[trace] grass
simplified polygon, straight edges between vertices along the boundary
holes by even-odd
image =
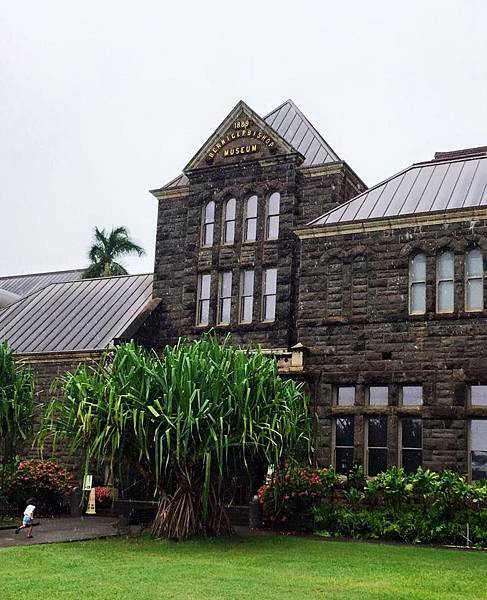
[[[174,599],[251,600],[279,599],[402,600],[458,600],[485,600],[487,585],[487,554],[449,550],[356,543],[326,542],[299,538],[262,536],[172,543],[145,538],[131,539],[117,538],[77,543],[0,549],[0,595],[3,600],[31,598],[67,599]]]

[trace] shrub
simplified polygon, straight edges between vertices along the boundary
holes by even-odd
[[[112,502],[113,498],[113,491],[111,487],[97,486],[99,487],[95,487],[95,496],[96,504],[103,506],[105,506]]]
[[[7,484],[7,496],[10,502],[16,506],[19,511],[23,510],[27,498],[32,497],[36,499],[37,513],[47,515],[58,514],[66,510],[69,494],[73,486],[73,481],[71,476],[64,467],[53,461],[47,461],[34,459],[21,461],[14,472],[9,476]]]

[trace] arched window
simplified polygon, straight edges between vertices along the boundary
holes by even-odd
[[[257,209],[258,199],[256,195],[252,195],[247,199],[245,204],[244,231],[244,241],[249,242],[256,240],[257,222]]]
[[[279,222],[280,200],[280,193],[274,192],[269,196],[267,200],[266,211],[266,239],[277,239],[279,232]]]
[[[224,213],[223,236],[223,244],[233,244],[235,237],[235,224],[236,206],[236,202],[235,198],[230,198],[225,204]]]
[[[206,204],[203,215],[202,236],[202,246],[212,246],[213,244],[214,231],[215,215],[215,201],[210,201]]]
[[[465,311],[482,311],[484,307],[483,280],[483,258],[482,251],[478,248],[473,248],[466,252],[465,263]]]
[[[438,256],[437,263],[437,295],[436,300],[437,312],[442,313],[448,313],[453,312],[454,308],[454,254],[450,251],[444,251]]]
[[[409,272],[409,314],[424,314],[426,310],[426,254],[418,253],[410,259]]]

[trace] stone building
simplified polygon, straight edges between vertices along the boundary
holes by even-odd
[[[105,346],[133,337],[143,344],[158,349],[182,337],[195,338],[212,329],[223,335],[230,333],[237,345],[258,345],[276,356],[281,373],[307,381],[313,411],[318,415],[321,435],[317,443],[317,461],[345,472],[355,463],[363,464],[369,476],[395,464],[412,470],[419,465],[436,469],[451,467],[477,478],[487,475],[487,406],[485,280],[487,241],[487,147],[434,155],[433,161],[415,164],[368,190],[357,174],[333,150],[291,100],[262,118],[240,101],[175,180],[152,192],[159,203],[152,296],[144,289],[130,322],[103,338]],[[11,339],[7,329],[14,313],[22,321],[16,302],[0,312],[0,339]],[[93,313],[86,313],[85,332],[97,324]],[[62,314],[69,318],[72,308],[67,300]],[[106,317],[115,325],[117,316]]]

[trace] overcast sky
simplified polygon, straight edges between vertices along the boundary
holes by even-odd
[[[156,221],[156,200],[147,192],[175,177],[240,98],[262,115],[291,97],[341,157],[371,186],[413,162],[432,158],[433,152],[487,144],[487,0],[328,1],[288,0],[125,2],[121,0],[91,2],[2,0],[0,14],[0,275],[84,267],[93,226],[127,225],[135,239],[147,249],[147,258],[126,261],[130,272],[152,272]]]

